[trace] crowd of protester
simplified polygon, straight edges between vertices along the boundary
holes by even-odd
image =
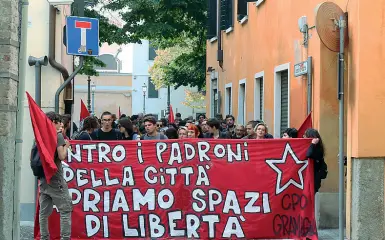
[[[250,121],[245,125],[235,123],[235,118],[231,115],[226,115],[224,119],[222,114],[218,114],[213,118],[207,118],[204,114],[200,114],[195,120],[192,116],[183,119],[180,113],[176,113],[174,122],[170,122],[165,118],[158,119],[152,114],[143,114],[133,115],[130,117],[122,114],[118,120],[116,115],[109,112],[104,112],[99,119],[93,116],[86,117],[81,124],[80,131],[75,131],[71,139],[82,140],[101,140],[105,141],[112,140],[152,140],[193,138],[212,139],[273,139],[274,137],[269,133],[268,126],[261,120],[254,120]],[[315,191],[317,192],[321,185],[321,179],[326,178],[327,172],[327,166],[324,160],[324,147],[321,136],[317,130],[312,128],[307,129],[303,136],[298,136],[298,130],[294,128],[286,128],[282,134],[281,138],[312,138],[312,143],[307,152],[307,156],[315,161]],[[63,120],[63,134],[67,136],[68,129],[71,121]]]
[[[84,119],[80,124],[79,130],[77,125],[73,123],[73,135],[70,128],[71,119],[70,115],[62,115],[62,131],[66,139],[83,140],[142,140],[165,139],[202,138],[208,139],[212,138],[217,139],[273,139],[274,137],[269,133],[267,125],[261,120],[254,120],[250,121],[245,125],[239,124],[235,124],[235,118],[231,115],[227,115],[224,119],[221,114],[217,114],[215,118],[206,118],[205,114],[200,114],[196,120],[191,117],[182,119],[180,112],[176,114],[174,122],[170,123],[166,118],[156,119],[155,115],[149,114],[145,115],[141,114],[129,116],[122,114],[118,120],[116,115],[109,112],[104,112],[99,119],[95,116],[90,116]],[[282,138],[297,138],[306,136],[298,136],[298,130],[294,128],[288,128],[283,131]]]
[[[179,113],[176,114],[175,122],[171,123],[164,118],[158,120],[151,114],[144,115],[140,114],[129,117],[123,114],[118,120],[116,115],[109,112],[104,112],[99,120],[96,116],[88,116],[81,122],[79,127],[73,123],[71,128],[71,115],[60,115],[54,112],[50,112],[45,115],[52,121],[56,128],[57,132],[57,147],[54,161],[59,169],[52,178],[50,184],[45,180],[45,176],[38,176],[39,182],[39,203],[40,205],[39,216],[41,239],[49,239],[48,217],[51,215],[54,203],[60,212],[60,217],[61,239],[71,239],[71,215],[72,207],[71,198],[68,191],[68,187],[63,176],[62,163],[65,159],[70,148],[70,144],[69,139],[78,140],[96,140],[107,141],[116,140],[120,141],[125,140],[151,140],[197,138],[210,139],[271,139],[274,137],[268,132],[268,127],[262,120],[256,120],[250,121],[244,126],[240,124],[235,124],[235,119],[232,115],[228,115],[223,119],[220,113],[214,118],[207,118],[203,113],[195,120],[191,117],[183,119]],[[282,138],[296,138],[301,137],[313,139],[307,151],[307,157],[314,161],[314,184],[315,192],[318,192],[321,185],[321,180],[326,178],[327,174],[327,166],[324,160],[325,151],[323,143],[318,131],[312,128],[307,129],[303,136],[298,136],[298,131],[294,128],[288,128],[282,133]],[[35,155],[31,154],[31,167]]]
[[[71,115],[63,115],[61,121],[61,131],[65,139],[109,141],[116,140],[154,140],[177,139],[193,138],[212,139],[273,139],[274,137],[269,133],[267,125],[261,120],[254,120],[250,121],[245,125],[239,124],[235,124],[235,118],[231,115],[226,115],[224,119],[221,114],[217,114],[214,118],[206,118],[205,114],[200,114],[196,120],[191,117],[183,119],[180,113],[176,113],[174,122],[170,122],[165,118],[158,119],[152,114],[143,114],[133,115],[130,117],[122,114],[118,120],[116,115],[109,112],[104,112],[99,119],[95,116],[90,116],[84,119],[80,124],[79,130],[76,124],[72,124],[73,130],[71,131]],[[303,136],[298,136],[298,130],[294,128],[288,128],[283,131],[281,138],[312,138],[312,143],[307,152],[307,156],[315,161],[315,191],[317,192],[321,185],[321,179],[325,179],[327,174],[327,166],[324,160],[325,151],[321,136],[317,130],[312,128],[307,129]]]

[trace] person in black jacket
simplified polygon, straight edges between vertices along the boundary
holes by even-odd
[[[306,157],[312,159],[314,162],[314,182],[315,192],[319,192],[318,191],[321,186],[321,180],[326,178],[327,174],[327,166],[324,159],[325,152],[324,147],[321,136],[317,130],[312,128],[310,128],[305,131],[304,138],[312,138],[312,142],[310,146],[307,151]]]
[[[91,135],[92,139],[102,141],[111,141],[122,140],[122,136],[121,132],[117,129],[112,127],[113,120],[112,115],[114,115],[107,111],[102,113],[101,118],[101,128],[98,129],[94,131]]]
[[[91,136],[94,130],[98,128],[98,123],[96,118],[92,116],[88,116],[83,120],[83,124],[82,129],[78,136],[74,139],[77,140],[93,140]]]
[[[122,139],[125,140],[138,140],[138,133],[136,132],[134,132],[133,125],[130,119],[128,118],[123,118],[119,120],[118,124],[118,128],[122,134]]]
[[[232,138],[227,134],[229,133],[220,131],[220,122],[218,119],[214,118],[211,118],[207,120],[208,133],[206,134],[205,138],[224,139],[228,139]]]

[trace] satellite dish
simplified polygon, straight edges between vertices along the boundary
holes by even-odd
[[[340,48],[340,34],[338,26],[338,22],[341,16],[345,15],[342,9],[336,4],[332,2],[324,2],[317,5],[316,10],[316,17],[315,24],[317,32],[323,44],[329,49],[334,52],[339,52]],[[345,30],[345,48],[348,44],[348,34]]]

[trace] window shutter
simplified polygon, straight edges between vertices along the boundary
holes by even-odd
[[[248,4],[247,0],[238,0],[238,9],[237,13],[238,17],[239,20],[243,18],[245,16],[247,16],[247,4]]]
[[[208,0],[208,4],[207,23],[207,33],[206,38],[209,39],[210,39],[216,36],[217,34],[217,25],[216,27],[217,19],[217,1],[215,0]]]
[[[158,98],[159,92],[160,91],[156,90],[155,86],[152,81],[150,77],[148,80],[148,98]]]
[[[233,26],[234,12],[234,0],[229,0],[228,7],[228,13],[229,11],[228,18],[228,27],[232,27]]]
[[[233,26],[233,0],[221,0],[221,30],[225,30],[228,28]]]
[[[154,48],[151,44],[151,42],[149,42],[149,60],[154,60],[157,55],[156,52],[157,48]]]
[[[288,95],[288,87],[289,89],[288,82],[288,71],[286,70],[282,72],[281,73],[281,115],[280,130],[281,130],[280,134],[282,135],[284,130],[285,130],[289,127],[288,124],[289,111],[288,110],[288,104],[289,100]]]
[[[228,7],[230,0],[223,0],[219,1],[221,2],[220,8],[221,14],[221,30],[225,30],[229,27],[228,16],[230,13],[228,11]]]

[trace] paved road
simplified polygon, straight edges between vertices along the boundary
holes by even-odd
[[[21,236],[20,240],[33,240],[33,222],[22,222],[21,225]],[[319,240],[338,240],[339,235],[338,233],[338,229],[322,229],[324,230],[319,230]]]

